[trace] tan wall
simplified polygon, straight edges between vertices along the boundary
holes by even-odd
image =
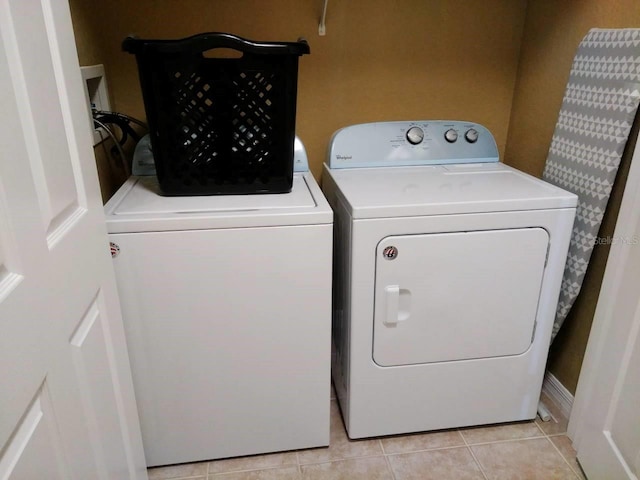
[[[538,176],[542,173],[575,51],[580,41],[590,28],[607,28],[640,27],[640,2],[633,0],[604,1],[600,0],[530,0],[528,5],[517,80],[505,157],[506,163]],[[549,362],[549,369],[571,392],[575,391],[609,248],[605,246],[598,246],[594,253],[582,293],[552,347]],[[617,184],[599,236],[604,237],[612,234],[630,158],[628,154],[619,172]]]
[[[297,132],[306,144],[314,174],[318,177],[331,133],[342,126],[367,121],[411,119],[465,119],[485,124],[494,134],[507,163],[539,176],[542,172],[575,49],[590,27],[640,26],[640,3],[636,0],[605,1],[601,0],[527,0],[402,0],[354,0],[329,3],[326,38],[316,35],[322,0],[274,0],[113,0],[96,12],[94,0],[71,0],[81,64],[105,63],[114,109],[139,117],[144,117],[134,57],[120,51],[121,40],[133,33],[144,38],[176,38],[206,31],[226,31],[257,40],[294,40],[303,35],[309,42],[312,53],[300,61]],[[582,295],[551,350],[550,369],[572,392],[575,388],[608,250],[600,246],[595,252]],[[611,234],[616,215],[608,215],[601,236]],[[112,180],[101,178],[107,198],[113,188]],[[618,187],[612,202],[614,209],[622,193]]]
[[[99,30],[100,18],[93,9],[88,8],[92,3],[85,0],[69,0],[80,65],[85,66],[100,64],[105,62],[104,46],[101,40]],[[94,152],[103,202],[106,202],[126,179],[122,165],[114,164],[109,151],[113,144],[108,141],[95,146]]]
[[[132,32],[142,38],[177,38],[206,31],[225,31],[252,39],[292,41],[302,36],[309,41],[312,54],[300,59],[297,132],[307,147],[313,172],[318,178],[331,134],[340,127],[355,123],[385,120],[430,119],[465,119],[482,123],[493,131],[502,153],[505,146],[526,4],[525,0],[488,0],[481,2],[470,0],[356,0],[329,2],[326,37],[319,37],[317,32],[322,0],[233,0],[112,0],[100,10],[100,20],[94,23],[102,50],[113,102],[117,110],[137,116],[144,116],[134,56],[121,52],[121,41]],[[94,7],[95,0],[74,0],[73,7],[86,13]]]
[[[95,9],[95,2],[91,2],[86,0],[69,0],[70,7],[79,60],[81,66],[99,64],[104,62],[105,56],[103,52],[103,45],[100,38],[99,25],[99,17],[98,13]]]

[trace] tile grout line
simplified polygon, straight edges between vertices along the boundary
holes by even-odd
[[[395,472],[394,471],[389,460],[388,455],[387,455],[383,444],[382,439],[378,438],[377,440],[379,444],[383,456],[388,469],[391,474],[391,476],[392,480],[396,480]]]
[[[575,470],[569,462],[565,456],[555,444],[548,436],[547,439],[549,442],[558,453],[564,461],[569,467],[572,472],[573,472],[577,479],[579,479],[582,477]]]
[[[551,410],[548,410],[548,412],[552,420],[556,423],[560,423],[559,421]]]
[[[372,454],[368,455],[364,455],[347,457],[343,457],[331,459],[324,460],[302,464],[301,466],[313,466],[331,463],[338,462],[353,460],[357,460],[375,458],[384,457],[384,454]]]
[[[387,453],[385,450],[384,445],[381,438],[376,439],[378,440],[380,447],[381,450],[383,454],[384,455],[385,455],[386,457]]]
[[[485,480],[488,480],[488,477],[484,470],[484,469],[474,453],[461,430],[457,429],[464,442],[467,449],[471,455]]]
[[[353,455],[354,456],[340,457],[311,462],[302,465],[304,466],[309,465],[315,465],[334,462],[338,461],[349,460],[373,458],[384,456],[384,454],[380,453],[375,454]]]
[[[391,465],[389,458],[389,456],[385,455],[383,455],[386,464],[391,474],[391,476],[392,480],[397,480],[392,466]]]
[[[177,477],[168,477],[164,479],[157,479],[160,480],[186,480],[201,479],[202,477],[201,475],[197,475],[195,476],[189,476],[183,477],[185,476]]]
[[[423,449],[415,450],[411,450],[400,452],[396,452],[386,453],[385,456],[391,456],[408,455],[418,453],[422,453],[439,451],[466,448],[467,446],[465,443],[460,445],[438,447]]]
[[[545,422],[538,416],[535,417],[540,419],[539,425],[537,421],[538,428],[544,431],[542,425],[549,423],[549,424],[554,423],[557,425],[559,425],[564,422],[568,422],[568,418],[563,415],[561,411],[556,415],[553,411],[554,409],[557,410],[562,408],[554,402],[548,395],[545,395],[549,401],[546,403],[547,407],[551,406],[553,408],[547,408],[549,414],[551,418],[550,422]],[[545,432],[546,436],[562,435],[566,435],[566,429],[567,425],[565,425],[565,432],[549,433]],[[542,401],[542,395],[541,398]]]
[[[493,444],[505,443],[521,441],[526,440],[532,440],[536,439],[547,438],[547,435],[542,434],[544,435],[530,436],[517,438],[513,438],[498,440],[479,442],[467,443],[465,438],[465,444],[472,446],[477,446]]]
[[[214,476],[223,477],[229,475],[237,474],[241,474],[266,471],[283,469],[288,468],[295,467],[299,467],[298,465],[290,464],[286,464],[282,465],[278,465],[252,469],[234,470],[215,473],[210,474]],[[181,478],[173,479],[170,480],[188,480],[192,478],[200,478],[198,477],[189,477],[185,479]]]
[[[481,464],[471,448],[473,446],[480,446],[494,444],[506,443],[543,438],[547,438],[578,480],[580,476],[559,449],[553,442],[550,437],[557,436],[566,436],[566,433],[547,433],[538,423],[533,421],[541,435],[474,443],[469,442],[460,429],[456,429],[463,441],[463,445],[438,447],[407,451],[405,452],[386,452],[384,445],[381,438],[377,438],[380,448],[381,454],[356,455],[349,457],[343,457],[307,463],[304,465],[317,465],[355,459],[375,458],[381,456],[385,456],[385,462],[394,480],[396,479],[389,457],[393,456],[432,451],[437,451],[464,447],[469,451],[480,470],[484,478],[488,478]],[[220,472],[214,475],[223,475],[237,473],[242,473],[283,468],[288,465],[274,465],[258,468],[253,468]],[[303,465],[300,459],[300,454],[297,449],[294,453],[296,458],[295,465],[299,474],[302,475],[302,469]],[[211,474],[211,462],[208,460],[205,475],[205,480],[208,480]],[[175,480],[186,480],[202,478],[198,476],[190,476],[186,477],[176,477]],[[333,402],[337,399],[331,399]]]
[[[246,473],[259,471],[266,470],[270,470],[286,468],[296,466],[299,464],[287,463],[283,464],[275,465],[271,465],[254,468],[253,467],[234,470],[230,470],[213,473],[208,473],[208,475],[223,475],[241,473]],[[166,479],[169,480],[183,480],[182,477],[174,479]],[[241,457],[231,457],[234,458],[243,458]],[[187,477],[190,478],[198,478],[196,477]]]
[[[545,437],[548,437],[550,435],[537,423],[539,422],[533,421],[534,425],[540,430]],[[560,423],[555,420],[555,419],[552,414],[550,414],[553,419],[556,423]]]

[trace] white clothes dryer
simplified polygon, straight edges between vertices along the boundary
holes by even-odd
[[[276,194],[175,197],[160,196],[156,177],[131,177],[105,207],[140,419],[147,464],[154,466],[329,445],[332,212],[313,176],[308,170],[303,146],[298,143],[294,160],[296,167],[291,194]]]
[[[557,301],[578,197],[499,162],[495,141],[487,129],[475,123],[451,121],[421,121],[362,124],[341,129],[333,137],[323,175],[323,188],[334,210],[333,378],[349,437],[357,438],[531,419],[536,415]]]

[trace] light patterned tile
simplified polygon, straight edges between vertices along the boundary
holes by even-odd
[[[573,447],[570,439],[566,435],[550,436],[549,438],[554,444],[558,449],[563,456],[580,479],[586,480],[581,468],[577,461],[576,456],[576,452]]]
[[[461,434],[455,430],[432,432],[382,438],[380,439],[385,453],[389,454],[413,452],[417,451],[460,446],[464,446],[465,444]]]
[[[536,424],[542,429],[545,434],[550,435],[562,434],[566,433],[568,425],[568,419],[562,414],[560,409],[547,395],[543,393],[540,398],[551,413],[552,417],[548,422],[544,422],[538,417],[536,417]]]
[[[297,465],[297,461],[296,452],[283,452],[270,454],[240,457],[213,461],[209,462],[209,474],[218,473],[231,472],[245,470],[258,470],[277,467],[292,466]]]
[[[351,459],[311,465],[302,465],[302,480],[393,480],[393,477],[383,456],[374,457]]]
[[[388,456],[394,475],[396,480],[484,480],[483,474],[467,447],[446,449]]]
[[[468,444],[488,443],[492,442],[510,440],[540,437],[544,436],[543,432],[537,427],[534,421],[501,424],[489,426],[460,429],[460,432]]]
[[[336,401],[331,401],[330,447],[305,450],[299,451],[298,456],[300,464],[318,463],[341,459],[357,457],[382,455],[382,450],[378,440],[350,440],[347,435],[341,418],[338,406]]]
[[[489,480],[577,480],[575,474],[547,438],[522,440],[481,445],[477,445],[470,447]]]
[[[278,468],[240,472],[224,473],[209,475],[208,480],[300,480],[301,476],[297,466],[291,466],[293,467]]]
[[[187,477],[196,477],[207,474],[207,462],[202,463],[194,463],[162,467],[151,468],[147,470],[149,480],[166,480],[181,479]]]

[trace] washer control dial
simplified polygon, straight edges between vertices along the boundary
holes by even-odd
[[[424,137],[424,131],[420,127],[414,126],[409,129],[406,134],[406,137],[409,143],[415,145],[419,144],[423,141]]]
[[[465,133],[465,139],[470,143],[475,143],[478,139],[479,135],[478,131],[472,128]]]
[[[452,129],[449,129],[445,132],[444,137],[447,142],[452,143],[456,142],[458,138],[458,134],[456,130]]]

